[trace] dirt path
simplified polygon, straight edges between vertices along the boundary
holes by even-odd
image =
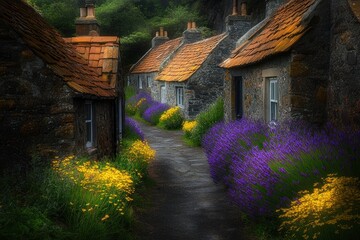
[[[155,180],[156,184],[150,191],[148,196],[151,203],[150,209],[140,214],[139,221],[139,239],[144,240],[231,240],[249,239],[244,237],[241,231],[241,223],[240,216],[235,207],[230,204],[226,196],[225,191],[221,186],[214,184],[209,174],[209,169],[205,155],[202,149],[189,147],[182,142],[182,131],[167,131],[158,129],[158,128],[139,123],[149,143],[157,152],[156,159],[150,166],[149,171],[151,178]]]

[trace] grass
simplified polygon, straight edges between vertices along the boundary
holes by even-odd
[[[100,161],[94,161],[87,158],[78,158],[71,156],[56,159],[50,164],[35,158],[29,167],[25,169],[21,166],[16,166],[3,170],[0,176],[0,186],[2,190],[0,194],[0,239],[125,239],[134,239],[132,231],[135,219],[134,208],[142,204],[142,197],[136,193],[138,188],[143,188],[143,184],[147,181],[147,163],[152,160],[154,154],[150,153],[151,149],[140,143],[135,147],[134,140],[123,140],[123,152],[113,159],[104,159]]]

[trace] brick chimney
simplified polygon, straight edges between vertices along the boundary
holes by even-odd
[[[226,30],[231,38],[235,40],[236,40],[242,36],[249,30],[251,29],[252,25],[252,18],[248,13],[247,5],[247,1],[245,1],[233,0],[233,2],[232,15],[229,15],[226,19]]]
[[[268,17],[269,16],[275,11],[282,5],[283,2],[284,4],[284,0],[266,0],[266,8],[265,17]]]
[[[79,36],[99,36],[100,34],[100,26],[95,16],[95,7],[94,0],[83,0],[81,1],[80,2],[80,17],[75,20],[76,31],[76,35]]]
[[[157,31],[155,36],[152,40],[152,48],[153,48],[162,44],[169,40],[167,32],[168,31],[164,31],[163,27],[160,27],[160,31]]]
[[[191,22],[189,21],[187,25],[187,29],[183,32],[183,42],[186,43],[191,43],[196,42],[202,40],[202,36],[201,33],[198,29],[195,22]]]

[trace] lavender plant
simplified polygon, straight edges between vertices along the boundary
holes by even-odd
[[[165,104],[157,102],[154,101],[152,105],[144,111],[143,117],[145,120],[153,125],[157,125],[161,116],[165,111],[169,109],[169,106]]]
[[[125,117],[125,130],[124,137],[125,137],[129,139],[137,139],[144,140],[144,135],[138,124],[132,119],[128,117]]]

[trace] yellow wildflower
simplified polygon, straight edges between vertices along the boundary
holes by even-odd
[[[108,219],[109,217],[109,215],[107,214],[100,220],[103,221],[104,221]]]
[[[174,107],[173,107],[169,109],[162,114],[160,118],[160,121],[165,121],[170,118],[175,114],[176,114],[180,111],[180,107],[178,106]]]
[[[154,160],[155,158],[156,151],[151,148],[146,141],[136,140],[131,146],[129,149],[128,155],[130,159],[135,160],[144,161],[148,163]]]

